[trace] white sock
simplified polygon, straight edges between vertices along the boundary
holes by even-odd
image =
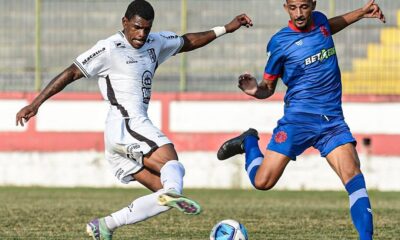
[[[112,231],[118,227],[118,225],[115,221],[111,215],[108,216],[105,217],[105,219],[104,217],[106,225],[108,228],[108,229]]]
[[[133,224],[138,222],[143,221],[149,218],[157,215],[170,209],[170,207],[162,206],[158,204],[158,196],[165,191],[162,189],[156,192],[139,198],[134,200],[129,206],[111,214],[111,220],[109,216],[105,218],[106,224],[108,228],[112,231],[118,227],[120,227],[124,225]]]
[[[175,160],[170,160],[172,161],[168,161],[161,169],[160,172],[160,176],[161,182],[165,190],[173,189],[177,191],[178,193],[182,193],[183,185],[183,177],[185,174],[185,169],[184,167],[179,161]]]

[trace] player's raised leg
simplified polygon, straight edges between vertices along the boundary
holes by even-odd
[[[265,158],[260,149],[258,143],[259,138],[258,133],[255,129],[250,128],[237,137],[231,139],[222,144],[222,145],[218,151],[217,156],[219,160],[224,160],[237,154],[245,153],[245,169],[253,186],[260,190],[267,190],[272,188],[276,183],[278,181],[290,159],[289,157],[274,151],[266,150]]]
[[[259,138],[257,130],[252,128],[249,128],[249,129],[238,136],[228,140],[222,144],[217,153],[217,156],[219,160],[225,160],[235,155],[245,153],[244,142],[244,140],[248,137],[255,140],[257,142]],[[258,147],[258,142],[257,145]],[[260,153],[262,156],[261,152]]]
[[[329,163],[334,170],[339,176],[345,187],[349,195],[349,205],[352,221],[359,234],[360,240],[370,240],[373,236],[373,215],[364,177],[360,169],[360,165],[356,150],[352,143],[347,143],[336,148],[326,156]]]
[[[155,192],[148,195],[143,196],[136,199],[128,206],[121,209],[103,218],[95,219],[88,223],[87,228],[88,234],[97,240],[108,239],[112,239],[113,231],[122,226],[136,223],[157,215],[170,209],[170,207],[162,206],[158,205],[158,199],[159,195],[165,192],[162,187],[159,176],[155,173],[145,168],[132,176],[132,177],[149,189]]]
[[[246,153],[245,158],[246,159],[245,168],[249,176],[251,182],[255,187],[255,178],[258,168],[261,164],[264,157],[259,148],[258,143],[259,138],[257,130],[251,128],[238,136],[231,139],[222,144],[217,153],[217,158],[220,160],[224,160],[229,158],[235,155],[240,154]]]
[[[150,194],[134,200],[130,205],[119,210],[103,218],[92,220],[87,226],[87,232],[95,239],[111,239],[114,230],[122,226],[140,222],[166,211],[173,207],[187,214],[199,214],[201,210],[200,205],[191,199],[181,195],[183,186],[183,179],[185,172],[183,165],[176,160],[167,160],[170,159],[177,159],[177,155],[172,144],[165,144],[157,149],[142,160],[145,164],[144,168],[139,162],[132,159],[128,160],[124,157],[118,154],[107,155],[111,164],[115,159],[119,163],[116,168],[127,168],[122,172],[127,172],[131,169],[141,169],[130,175],[127,176],[123,174],[119,175],[119,179],[125,183],[130,180],[135,179],[143,185],[154,192]],[[129,154],[137,155],[130,152]]]

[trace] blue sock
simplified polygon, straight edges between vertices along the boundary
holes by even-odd
[[[362,174],[358,174],[349,181],[345,186],[346,189],[349,195],[350,205],[350,211],[353,223],[359,234],[360,240],[371,240],[373,233],[373,218],[372,211],[368,195],[366,190],[366,186],[364,178]]]
[[[250,135],[245,138],[244,141],[245,159],[246,159],[245,168],[252,184],[254,186],[255,177],[258,169],[261,164],[264,157],[260,150],[258,145],[258,141],[257,137]]]

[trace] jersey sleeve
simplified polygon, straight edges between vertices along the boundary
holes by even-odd
[[[160,31],[159,36],[161,43],[161,48],[158,60],[159,64],[160,64],[170,57],[178,53],[182,47],[184,42],[183,38],[172,32],[161,32]]]
[[[100,41],[90,49],[78,56],[74,61],[74,63],[80,70],[86,78],[99,75],[100,76],[104,74],[110,67],[110,47],[105,40]]]
[[[281,77],[283,72],[284,58],[283,52],[275,38],[272,38],[267,47],[267,62],[264,71],[264,79],[273,81]]]
[[[324,34],[327,34],[329,33],[330,36],[331,32],[331,27],[329,23],[329,20],[326,15],[321,12],[315,11],[313,13],[313,19],[315,23],[315,25],[320,27],[323,26],[330,32],[326,33]],[[324,31],[322,28],[321,31]]]

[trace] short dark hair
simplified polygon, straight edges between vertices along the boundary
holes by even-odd
[[[133,18],[136,15],[147,20],[153,20],[154,18],[154,10],[150,3],[144,0],[133,0],[129,5],[125,13],[125,17],[129,20]]]

